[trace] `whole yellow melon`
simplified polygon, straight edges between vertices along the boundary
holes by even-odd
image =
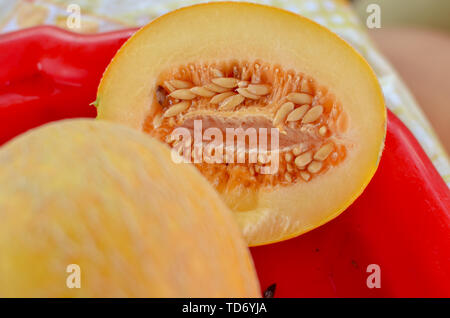
[[[259,297],[259,287],[252,261],[245,243],[230,212],[213,189],[191,165],[173,163],[168,147],[135,130],[120,125],[84,119],[78,119],[49,124],[20,136],[0,149],[0,297]]]

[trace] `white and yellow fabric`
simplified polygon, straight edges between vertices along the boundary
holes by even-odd
[[[391,66],[375,48],[369,39],[365,31],[365,27],[359,20],[346,0],[260,0],[255,2],[280,7],[310,18],[334,31],[356,48],[367,60],[372,66],[378,77],[385,96],[387,107],[397,115],[407,126],[418,140],[450,188],[450,164],[446,153],[422,111],[399,77]],[[67,19],[73,11],[69,9],[69,5],[78,5],[81,10],[81,28],[73,31],[86,32],[100,32],[114,30],[126,27],[142,26],[158,16],[172,10],[204,1],[186,0],[4,0],[0,4],[0,31],[5,32],[25,27],[42,24],[51,24],[67,28]]]

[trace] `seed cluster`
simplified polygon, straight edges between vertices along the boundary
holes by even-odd
[[[256,163],[211,164],[197,162],[196,167],[214,184],[221,187],[225,183],[252,185],[288,185],[301,180],[308,182],[315,176],[344,160],[346,149],[344,143],[337,143],[339,117],[343,111],[332,95],[324,88],[319,87],[312,79],[290,72],[284,72],[278,67],[272,67],[258,63],[236,63],[232,66],[226,65],[220,69],[215,66],[197,66],[191,65],[165,75],[155,91],[156,112],[149,117],[144,126],[144,130],[175,148],[180,147],[179,142],[171,140],[170,135],[171,131],[182,124],[190,114],[202,117],[202,111],[208,111],[218,118],[222,116],[250,117],[259,112],[271,120],[272,126],[280,129],[281,135],[294,136],[297,140],[281,147],[278,172],[272,175],[260,174],[261,168],[268,164],[269,159],[261,153]],[[235,152],[235,162],[242,157],[246,158],[249,154]]]
[[[218,106],[218,111],[233,111],[236,107],[240,105],[247,99],[255,101],[269,94],[271,90],[270,85],[260,84],[252,84],[247,81],[242,81],[233,77],[221,77],[212,78],[211,82],[200,86],[194,86],[191,82],[180,80],[169,80],[164,82],[164,86],[167,90],[168,96],[174,103],[164,112],[163,117],[173,117],[186,111],[192,103],[190,101],[196,98],[210,98],[209,103]],[[159,98],[161,105],[164,101]]]

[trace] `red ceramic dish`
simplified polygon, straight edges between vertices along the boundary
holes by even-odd
[[[286,241],[251,249],[263,290],[276,283],[275,297],[450,297],[450,191],[410,132],[393,114],[389,112],[386,145],[378,171],[360,198],[340,216],[327,224],[302,236]],[[89,105],[95,98],[97,85],[106,66],[119,47],[135,30],[129,30],[93,35],[78,35],[52,27],[37,27],[0,36],[0,144],[29,129],[54,120],[75,117],[96,117],[95,107]],[[379,265],[381,288],[368,288],[367,279],[372,272],[366,272],[370,264]]]

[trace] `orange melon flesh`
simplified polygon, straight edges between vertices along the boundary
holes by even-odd
[[[216,192],[193,167],[186,165],[174,165],[168,147],[131,128],[111,123],[82,119],[53,123],[31,131],[15,139],[0,149],[0,297],[258,297],[260,293],[256,274],[246,245],[229,209],[223,203]],[[81,288],[69,288],[76,280],[72,269],[65,271],[71,263],[79,266]]]
[[[100,84],[97,97],[98,118],[122,123],[152,135],[174,147],[173,141],[168,137],[175,128],[192,126],[189,120],[202,119],[204,128],[215,127],[222,131],[229,127],[280,128],[280,149],[271,149],[280,155],[280,168],[274,175],[261,174],[259,163],[194,164],[215,187],[232,210],[249,245],[258,245],[279,241],[304,233],[336,217],[360,195],[376,171],[383,148],[386,128],[386,112],[381,89],[373,72],[365,60],[343,40],[325,28],[308,19],[283,10],[256,4],[226,2],[196,5],[172,12],[155,20],[140,30],[126,42],[109,65]],[[291,112],[305,105],[308,110],[321,108],[319,116],[311,121],[303,120],[307,115],[294,122],[289,122],[286,116],[279,120],[275,118],[283,105],[292,100],[291,93],[302,93],[310,96],[304,101],[297,101],[287,109]],[[304,166],[295,166],[298,156],[310,151],[312,156],[329,143],[333,151],[323,159],[310,161]],[[241,86],[251,93],[250,85],[265,86],[268,91],[257,97],[237,97]],[[236,100],[215,104],[212,99],[224,91],[232,95]],[[192,87],[209,90],[208,96],[193,94]],[[241,83],[229,88],[221,78],[230,78]],[[222,91],[216,91],[213,84],[221,82]],[[302,146],[301,150],[296,152],[294,148]],[[251,149],[245,148],[248,157]],[[173,112],[178,107],[183,111]]]

